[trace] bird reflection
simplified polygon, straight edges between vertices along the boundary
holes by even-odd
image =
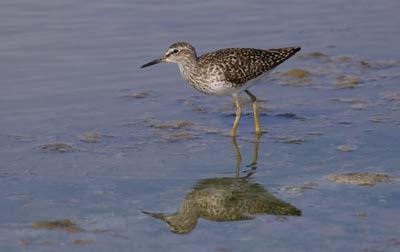
[[[266,191],[264,187],[249,178],[255,171],[257,162],[258,151],[260,136],[256,136],[253,152],[253,159],[245,176],[240,176],[240,166],[242,158],[235,136],[231,139],[236,156],[236,177],[209,178],[198,181],[193,187],[192,191],[188,193],[177,212],[172,214],[143,212],[153,217],[164,221],[172,232],[182,234],[191,232],[195,227],[200,217],[212,221],[237,221],[254,219],[254,214],[264,214],[294,216],[301,216],[301,210],[275,197],[270,193]]]

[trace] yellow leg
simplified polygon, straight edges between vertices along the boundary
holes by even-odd
[[[247,93],[250,97],[252,101],[253,109],[254,119],[255,127],[255,131],[256,135],[260,135],[262,133],[261,130],[259,120],[259,112],[257,100],[255,95],[253,95],[250,91],[246,90],[245,89],[246,95]]]
[[[237,131],[238,125],[241,115],[241,109],[239,99],[237,95],[233,96],[234,101],[236,106],[236,115],[233,126],[230,133],[231,136],[235,136],[237,135]]]

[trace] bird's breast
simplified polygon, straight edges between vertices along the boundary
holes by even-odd
[[[195,71],[188,69],[181,65],[179,67],[182,77],[194,88],[198,91],[209,95],[222,96],[229,96],[238,91],[233,85],[225,80],[225,76],[221,72],[217,71],[207,71],[206,73],[199,70]]]

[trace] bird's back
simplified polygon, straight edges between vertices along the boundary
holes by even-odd
[[[196,212],[202,218],[214,221],[233,221],[253,219],[254,217],[250,214],[261,214],[286,215],[297,216],[301,215],[301,211],[295,207],[275,197],[267,191],[259,184],[244,178],[214,178],[200,181],[186,197],[186,201],[190,201],[190,204],[185,204],[194,208],[191,212]]]
[[[271,49],[266,50],[249,48],[230,48],[218,50],[210,53],[205,54],[199,57],[199,66],[207,71],[213,70],[225,73],[224,74],[225,80],[231,83],[235,86],[240,86],[252,79],[254,79],[271,70],[292,56],[302,48],[299,47],[289,47],[285,48]]]

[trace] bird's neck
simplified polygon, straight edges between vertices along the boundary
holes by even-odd
[[[174,214],[173,217],[175,224],[176,224],[189,231],[190,229],[190,231],[196,226],[197,222],[198,219],[200,215],[199,210],[193,203],[191,200],[185,200],[182,204],[177,213]]]
[[[179,68],[183,78],[187,81],[189,82],[193,82],[194,79],[198,76],[200,72],[198,59],[197,56],[194,55],[193,57],[187,58],[178,63]]]

